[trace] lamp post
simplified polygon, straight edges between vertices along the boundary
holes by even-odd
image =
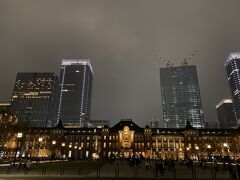
[[[72,159],[72,144],[69,144],[68,149],[68,158],[69,160]]]
[[[18,149],[22,146],[21,145],[20,139],[23,137],[23,133],[22,132],[18,132],[17,135],[17,141],[16,146],[16,150],[14,158],[13,166],[14,166],[16,161]],[[20,153],[19,154],[20,156]]]
[[[210,160],[211,152],[210,153],[211,149],[211,145],[209,143],[207,146],[208,158],[208,160]]]
[[[225,152],[225,149],[227,149],[228,145],[227,143],[223,143],[223,147],[224,147],[223,151]],[[225,153],[224,152],[224,154],[225,154]],[[226,154],[227,156],[227,153]]]
[[[186,147],[186,153],[187,159],[190,159],[189,154],[189,152],[190,148],[188,147]]]
[[[39,160],[40,148],[41,143],[43,140],[43,138],[39,137],[38,140],[38,151],[36,163],[36,165]]]
[[[63,143],[61,145],[61,153],[62,163],[65,158],[65,154],[64,149],[66,145],[67,144]]]
[[[198,152],[199,148],[197,145],[196,148],[195,146],[197,156],[197,160],[199,160],[199,150]]]
[[[53,139],[51,146],[52,147],[51,150],[51,162],[52,162],[54,154],[54,146],[56,145],[56,141],[54,140]]]

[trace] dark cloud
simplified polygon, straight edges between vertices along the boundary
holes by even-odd
[[[215,106],[218,101],[229,96],[223,62],[228,53],[234,51],[239,51],[240,47],[240,13],[239,9],[240,1],[235,0],[225,1],[218,0],[208,1],[202,1],[184,0],[180,1],[166,0],[81,0],[77,1],[73,0],[64,1],[58,0],[43,0],[39,1],[21,0],[1,0],[0,5],[0,57],[1,61],[0,72],[0,80],[1,84],[0,99],[8,99],[11,95],[15,78],[17,72],[48,71],[58,72],[62,58],[90,58],[93,66],[95,77],[93,89],[92,110],[92,119],[110,119],[112,125],[121,118],[132,118],[142,126],[153,117],[158,119],[161,115],[161,109],[159,77],[159,67],[164,65],[158,62],[154,54],[158,54],[171,60],[175,65],[179,65],[184,57],[188,56],[196,49],[199,53],[191,63],[197,65],[204,110],[206,120],[212,122],[216,121],[216,113]]]

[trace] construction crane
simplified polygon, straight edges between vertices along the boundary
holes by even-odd
[[[160,55],[155,55],[153,56],[157,56],[161,62],[165,63],[166,67],[173,67],[173,63],[170,62],[170,60],[167,60],[163,57],[158,56]]]
[[[190,59],[191,60],[192,59],[197,55],[197,51],[195,51],[191,54],[192,55],[187,58],[184,58],[182,64],[182,66],[187,66]]]

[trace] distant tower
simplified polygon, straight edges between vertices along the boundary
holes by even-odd
[[[240,123],[240,70],[240,52],[236,52],[234,53],[230,53],[226,59],[224,63],[226,69],[226,73],[228,78],[228,82],[232,99],[234,104],[234,110],[236,119],[238,126]]]
[[[18,73],[17,76],[13,92],[11,101],[10,112],[18,117],[18,122],[20,126],[29,127],[52,127],[56,120],[56,108],[57,88],[58,80],[57,76],[53,73]]]
[[[67,60],[62,60],[62,64],[60,78],[60,96],[58,112],[58,120],[62,120],[63,125],[66,127],[82,127],[86,124],[89,119],[90,113],[91,97],[91,93],[93,76],[92,67],[89,60],[83,59],[65,59]]]
[[[235,116],[234,110],[233,103],[231,99],[223,99],[223,100],[219,102],[216,106],[217,114],[218,116],[219,128],[223,129],[236,128],[237,126]]]
[[[201,99],[199,86],[197,73],[197,69],[195,65],[182,65],[184,66],[170,67],[160,68],[160,79],[161,91],[163,114],[163,119],[165,128],[182,128],[186,126],[186,122],[189,121],[193,127],[198,128],[204,128],[205,124],[203,114]]]

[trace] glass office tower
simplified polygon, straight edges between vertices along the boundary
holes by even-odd
[[[58,120],[61,120],[65,127],[84,127],[88,120],[90,115],[91,95],[92,84],[93,76],[92,67],[89,60],[83,59],[65,59],[67,60],[62,60],[62,64],[60,78],[60,95],[58,113]]]
[[[231,99],[223,99],[223,100],[219,102],[216,106],[217,114],[218,116],[219,128],[222,129],[236,128],[237,127],[235,115],[234,111],[234,107],[233,103]]]
[[[230,53],[226,59],[224,63],[228,80],[229,87],[230,89],[231,97],[233,101],[234,105],[234,110],[236,119],[238,126],[240,123],[240,71],[239,73],[240,65],[240,52],[236,52],[234,53]]]
[[[18,117],[18,122],[21,127],[52,127],[56,120],[57,108],[56,104],[58,81],[57,83],[58,77],[53,73],[18,73],[15,84],[11,101],[10,112]]]
[[[160,76],[161,94],[162,100],[163,116],[164,124],[165,128],[182,128],[186,126],[186,122],[189,121],[193,127],[198,128],[204,128],[205,126],[203,115],[202,105],[199,86],[196,65],[184,65],[184,66],[160,68]]]

